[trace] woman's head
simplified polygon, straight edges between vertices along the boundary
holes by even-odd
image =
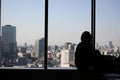
[[[81,41],[83,42],[90,43],[92,41],[92,37],[90,33],[91,32],[85,31],[84,31],[81,36]]]

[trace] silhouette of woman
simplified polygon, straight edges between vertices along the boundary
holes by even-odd
[[[78,70],[83,71],[81,72],[85,72],[88,71],[86,72],[91,71],[101,71],[101,70],[103,71],[108,70],[108,71],[112,69],[114,66],[112,66],[113,64],[108,60],[107,59],[105,56],[101,55],[99,51],[92,48],[92,38],[91,34],[87,31],[84,31],[81,36],[81,41],[77,46],[75,54],[75,64]]]
[[[80,69],[83,70],[84,69],[85,70],[89,70],[91,65],[92,59],[89,58],[92,56],[93,51],[91,41],[92,43],[92,38],[91,34],[87,31],[86,31],[82,33],[81,37],[81,41],[77,46],[75,54],[75,64],[78,70]]]

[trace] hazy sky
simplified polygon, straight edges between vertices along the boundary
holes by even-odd
[[[65,42],[71,42],[78,43],[80,40],[81,33],[86,30],[91,31],[91,0],[49,0],[49,15],[48,34],[48,43],[51,44],[62,44]],[[10,24],[14,26],[16,26],[17,32],[17,43],[21,45],[22,45],[26,42],[29,44],[34,44],[36,39],[40,39],[40,38],[44,37],[44,0],[2,0],[2,25]],[[104,45],[104,44],[108,45],[108,41],[113,41],[113,44],[117,45],[120,44],[120,0],[96,0],[96,40],[99,44],[100,45]]]
[[[92,30],[90,28],[91,13],[90,15],[91,5],[90,0],[68,0],[70,1],[66,0],[50,0],[49,7],[49,26],[48,31],[49,29],[48,36],[49,44],[53,44],[55,43],[60,44],[64,44],[64,42],[71,42],[78,43],[80,40],[81,33],[85,30],[90,30],[88,31]]]
[[[10,24],[11,25],[16,26],[17,34],[16,32],[17,36],[16,34],[17,40],[17,44],[20,45],[24,45],[25,41],[28,45],[33,44],[33,45],[35,44],[35,40],[44,37],[44,0],[2,0],[2,25]]]
[[[101,44],[104,45],[104,44],[108,45],[109,41],[113,41],[113,43],[116,47],[116,45],[120,46],[120,0],[95,0],[97,1],[96,8],[96,13],[97,11],[96,16],[96,39],[100,46]]]

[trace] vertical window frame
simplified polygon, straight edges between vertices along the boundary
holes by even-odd
[[[45,27],[45,33],[44,31],[45,35],[45,54],[44,52],[45,56],[43,57],[45,57],[44,64],[44,66],[45,64],[44,69],[47,70],[47,52],[48,40],[48,0],[45,0],[45,25],[44,23]]]
[[[91,28],[92,40],[92,46],[94,50],[95,48],[95,39],[96,29],[95,31],[96,25],[96,0],[91,0]]]

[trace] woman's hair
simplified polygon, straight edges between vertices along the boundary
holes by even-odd
[[[92,37],[90,33],[91,32],[85,31],[84,31],[81,36],[81,41],[84,42],[88,42],[92,41]]]

